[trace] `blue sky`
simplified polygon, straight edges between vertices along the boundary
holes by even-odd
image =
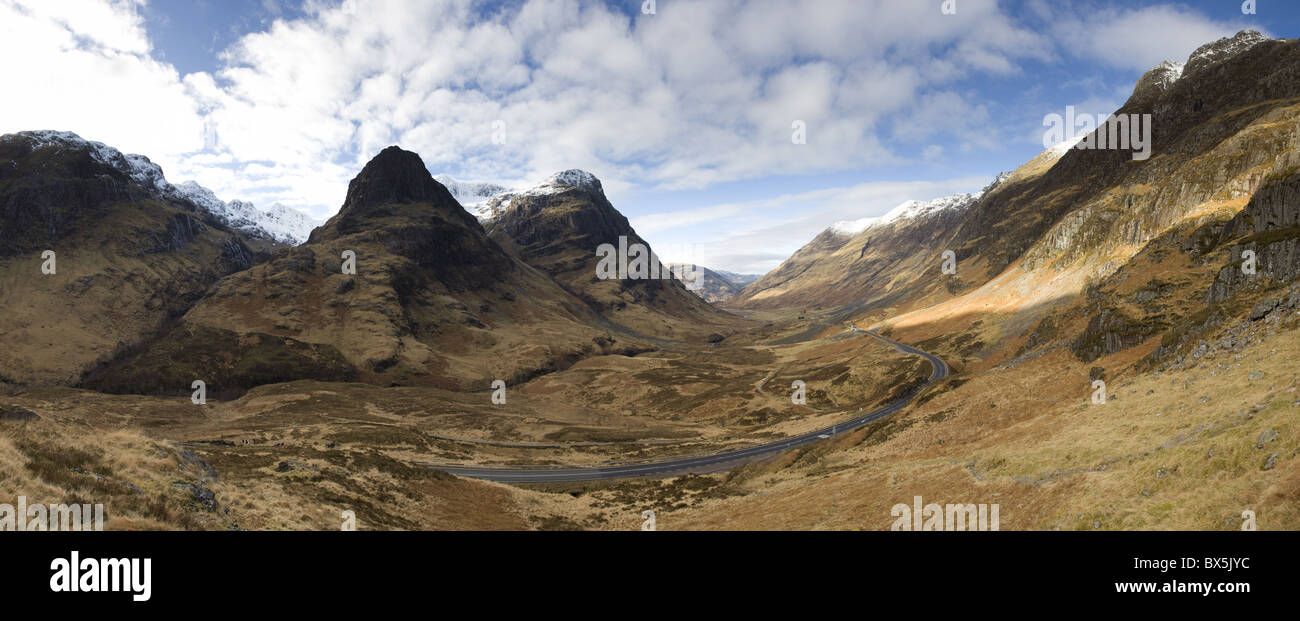
[[[394,143],[420,153],[431,170],[464,180],[526,185],[565,168],[583,168],[600,176],[612,201],[666,260],[687,260],[739,272],[766,272],[832,222],[881,215],[901,201],[978,190],[999,171],[1013,169],[1042,150],[1043,117],[1072,106],[1082,112],[1108,114],[1125,101],[1137,77],[1163,59],[1182,61],[1199,45],[1250,27],[1278,37],[1296,37],[1300,8],[1291,0],[1259,0],[1249,15],[1240,1],[956,0],[957,14],[943,15],[940,0],[657,0],[654,14],[642,13],[642,0],[504,0],[498,1],[328,0],[79,0],[60,3],[0,0],[0,54],[31,60],[0,67],[0,77],[25,95],[0,101],[0,130],[65,129],[156,160],[173,182],[195,179],[225,199],[251,200],[263,208],[279,201],[325,219],[339,208],[348,180],[379,149]],[[791,142],[795,120],[806,125],[806,144]],[[496,122],[504,124],[504,142],[493,141]]]

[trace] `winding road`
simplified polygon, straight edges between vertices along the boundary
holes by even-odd
[[[555,467],[526,469],[516,468],[490,468],[432,465],[428,467],[458,476],[510,483],[574,482],[650,476],[664,476],[694,472],[717,471],[740,465],[787,450],[848,432],[903,409],[913,401],[920,390],[947,376],[950,369],[940,358],[871,332],[851,327],[853,333],[863,333],[892,345],[903,353],[921,356],[931,363],[932,373],[926,383],[903,397],[871,412],[826,428],[760,445],[702,456],[682,457],[653,462],[619,465],[609,465],[582,467]]]

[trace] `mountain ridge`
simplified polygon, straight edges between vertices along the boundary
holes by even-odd
[[[483,390],[498,379],[513,384],[594,355],[647,351],[653,347],[632,333],[612,330],[607,322],[545,274],[506,252],[429,172],[418,155],[394,146],[381,150],[351,181],[342,207],[302,245],[277,252],[269,261],[223,279],[165,335],[129,357],[103,369],[85,384],[109,392],[174,393],[187,376],[218,378],[212,388],[234,396],[260,384],[325,376],[385,385],[433,386],[455,390]],[[211,349],[214,342],[234,343],[238,353],[231,359]],[[159,364],[181,351],[191,351],[184,366]],[[346,271],[351,260],[356,273]]]
[[[141,186],[157,192],[164,198],[186,200],[216,217],[225,224],[254,237],[263,237],[279,244],[293,245],[304,241],[310,230],[317,222],[304,213],[282,205],[272,206],[273,213],[256,209],[252,203],[236,200],[226,202],[221,200],[210,190],[191,180],[178,184],[168,182],[161,168],[146,156],[126,153],[103,143],[86,139],[72,132],[51,130],[34,130],[11,134],[31,141],[34,148],[64,148],[88,152],[92,158],[121,172]]]

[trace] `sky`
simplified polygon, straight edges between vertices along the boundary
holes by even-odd
[[[1120,107],[1143,72],[1164,60],[1184,61],[1198,46],[1249,27],[1275,37],[1297,37],[1300,3],[1293,0],[1205,0],[1178,2],[1135,0],[949,0],[957,11],[944,13],[944,0],[203,0],[0,0],[0,133],[40,129],[66,130],[157,162],[173,184],[193,179],[226,199],[250,200],[263,209],[279,202],[323,219],[339,210],[349,181],[382,147],[396,144],[420,154],[430,171],[463,180],[527,187],[562,169],[581,168],[599,176],[610,199],[665,261],[686,261],[742,273],[766,273],[833,222],[878,216],[904,201],[979,190],[999,172],[1016,168],[1043,149],[1044,118],[1073,106],[1079,113],[1106,114]]]

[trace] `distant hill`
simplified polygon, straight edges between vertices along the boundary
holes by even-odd
[[[744,274],[722,270],[713,270],[731,283],[741,288],[761,278],[762,274]]]
[[[757,278],[728,272],[715,271],[703,266],[685,263],[671,263],[667,266],[675,273],[682,273],[682,279],[694,293],[707,302],[714,303],[729,300],[739,294],[745,283],[750,282]],[[732,274],[741,278],[749,278],[750,280],[739,283],[723,274]],[[697,277],[698,281],[692,279]]]

